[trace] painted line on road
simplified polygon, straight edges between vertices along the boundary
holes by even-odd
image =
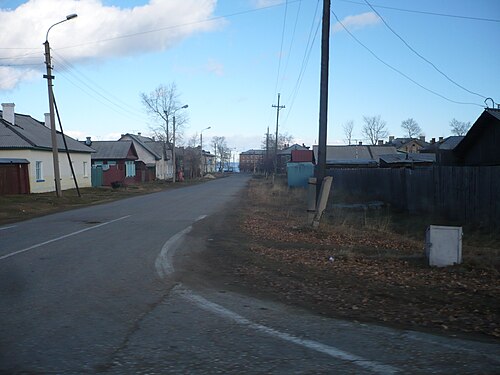
[[[192,225],[191,225],[177,233],[168,239],[162,248],[160,252],[155,261],[155,268],[158,275],[162,279],[174,272],[174,268],[170,259],[172,252],[180,245],[181,241],[185,235],[189,233],[192,229]],[[195,222],[199,221],[207,217],[207,215],[200,215],[193,221]]]
[[[1,256],[0,255],[0,260],[1,260],[29,251],[48,244],[54,242],[76,235],[81,233],[95,229],[127,218],[132,215],[128,215],[103,223],[87,228],[74,232],[43,242],[29,247],[24,249],[20,250]]]
[[[0,232],[2,230],[12,229],[10,228],[14,228],[17,226],[15,225],[13,226],[4,227],[0,228]]]
[[[319,342],[307,339],[303,339],[251,321],[234,312],[193,293],[185,288],[176,287],[176,291],[185,299],[212,313],[257,331],[312,350],[326,354],[334,358],[350,362],[355,365],[379,374],[393,374],[401,371],[398,368],[375,361],[372,361]]]

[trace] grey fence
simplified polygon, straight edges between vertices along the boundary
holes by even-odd
[[[385,202],[398,209],[406,210],[411,213],[428,213],[447,217],[465,224],[471,224],[490,227],[500,227],[500,166],[484,167],[453,167],[435,166],[430,167],[411,169],[337,169],[329,170],[327,174],[333,176],[333,194],[337,192],[350,194],[366,200],[379,200]]]

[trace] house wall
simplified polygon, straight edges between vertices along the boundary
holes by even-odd
[[[30,163],[28,167],[30,183],[30,193],[42,193],[55,191],[52,151],[46,151],[22,149],[20,150],[0,150],[0,157],[5,158],[18,158],[27,159]],[[70,153],[77,178],[79,187],[91,187],[91,182],[90,169],[91,161],[90,154],[84,153]],[[66,154],[59,152],[59,158],[61,182],[61,189],[64,190],[75,188],[74,181],[71,172]],[[42,179],[39,181],[36,180],[36,161],[42,161]],[[87,176],[83,176],[83,162],[87,161]]]
[[[474,165],[478,166],[483,165],[500,165],[500,151],[499,147],[500,137],[500,126],[496,123],[489,124],[485,124],[483,132],[478,140],[472,144],[470,148],[465,153],[461,161],[466,165]]]

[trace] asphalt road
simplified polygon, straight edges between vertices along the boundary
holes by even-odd
[[[224,210],[228,210],[247,180],[243,175],[201,184],[62,213],[0,227],[0,373],[55,373],[59,374],[104,373],[118,374],[213,373],[336,373],[340,374],[405,373],[494,373],[500,370],[499,345],[448,338],[320,317],[305,311],[218,288],[211,288],[209,283],[182,276],[190,270],[175,271],[177,257],[202,256],[200,249],[206,239],[198,230]]]

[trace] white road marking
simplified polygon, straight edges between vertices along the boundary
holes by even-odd
[[[176,287],[176,291],[185,299],[208,311],[260,332],[328,355],[334,358],[352,362],[353,364],[380,374],[393,374],[399,371],[397,368],[377,362],[368,360],[358,356],[324,344],[311,340],[304,339],[284,333],[263,325],[255,323],[215,303],[209,301],[202,297],[197,295],[186,289],[180,287]],[[183,237],[192,230],[192,226],[190,226],[170,237],[163,247],[155,262],[156,272],[162,279],[175,271],[169,258],[169,254],[179,246]],[[202,220],[207,215],[202,215],[194,221]]]
[[[50,243],[54,242],[88,231],[119,221],[127,218],[132,215],[128,215],[103,223],[87,228],[71,233],[49,240],[29,247],[24,249],[20,250],[1,256],[0,255],[0,260],[2,260],[13,256],[22,253],[32,250]]]
[[[173,266],[170,260],[171,253],[179,246],[184,235],[188,234],[192,229],[192,225],[191,225],[169,238],[163,246],[160,252],[155,261],[155,268],[157,273],[162,279],[174,272]],[[195,222],[199,221],[207,217],[207,215],[200,215],[193,221]]]
[[[326,354],[334,358],[351,362],[355,365],[379,374],[393,374],[401,371],[398,368],[378,362],[369,360],[322,343],[316,341],[300,338],[251,321],[243,317],[236,313],[191,292],[185,289],[176,288],[176,291],[185,299],[197,305],[203,309],[244,326],[266,334],[318,352]]]
[[[10,229],[16,227],[16,225],[12,226],[4,227],[0,228],[0,230],[5,230]]]
[[[155,266],[157,274],[163,279],[174,271],[173,266],[169,258],[169,253],[179,246],[181,238],[192,230],[192,226],[190,226],[177,233],[168,240],[163,246],[158,256],[155,261]]]

